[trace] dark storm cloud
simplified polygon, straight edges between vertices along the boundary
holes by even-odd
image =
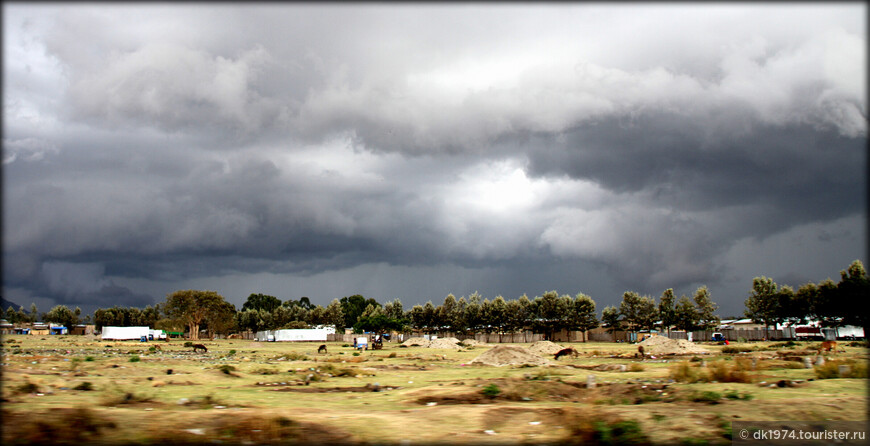
[[[330,277],[368,285],[371,264],[385,283],[409,290],[403,276],[441,293],[451,277],[427,278],[427,274],[462,276],[461,286],[516,297],[544,277],[570,288],[608,271],[591,290],[618,297],[626,288],[647,292],[732,280],[746,245],[785,233],[813,242],[827,261],[847,263],[834,248],[848,239],[860,246],[866,239],[854,216],[865,216],[866,117],[865,8],[856,5],[776,7],[671,5],[608,8],[594,5],[502,6],[201,5],[29,6],[7,6],[4,16],[4,287],[16,289],[25,305],[29,296],[64,302],[139,304],[168,292],[158,284],[205,287],[233,278],[285,275],[333,290]],[[785,271],[788,277],[810,277],[815,266]]]

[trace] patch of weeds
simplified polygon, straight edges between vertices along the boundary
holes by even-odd
[[[135,355],[134,355],[129,358],[129,362],[140,362],[140,360],[139,356]]]
[[[391,352],[388,356],[388,358],[395,358],[397,357],[397,353],[395,352]]]
[[[194,343],[191,341],[187,341],[183,344],[183,348],[184,347],[188,348],[193,347]]]
[[[157,347],[155,346],[150,346],[148,350],[151,353],[153,353],[157,351]]]
[[[661,414],[655,413],[654,412],[651,416],[654,422],[660,422],[666,418],[668,418],[666,416]]]
[[[274,375],[280,373],[278,370],[272,369],[260,368],[258,369],[257,369],[252,372],[253,374],[264,375]]]
[[[132,391],[127,391],[117,388],[104,396],[100,405],[107,406],[128,405],[133,404],[150,402],[154,400],[154,396],[141,393],[137,393]]]
[[[73,390],[86,391],[90,391],[94,390],[92,383],[88,382],[84,382],[80,384],[74,387],[73,386]]]
[[[35,393],[39,393],[40,389],[38,385],[29,381],[28,381],[15,388],[15,392],[19,394]]]
[[[727,346],[722,348],[722,354],[734,354],[754,351],[754,348],[750,347],[738,346]]]
[[[224,364],[217,367],[218,370],[227,375],[236,376],[231,372],[233,372],[237,369],[234,366],[226,364]]]
[[[685,438],[680,441],[680,446],[705,446],[709,444],[709,441],[705,439],[689,438]]]
[[[702,379],[700,370],[694,367],[688,362],[684,361],[671,367],[670,372],[670,378],[678,382],[689,383],[694,383],[699,381]]]
[[[330,375],[334,377],[353,377],[360,373],[358,370],[353,368],[339,368],[332,364],[325,364],[314,371],[322,374],[326,374]]]
[[[714,391],[703,391],[701,392],[695,392],[690,398],[691,401],[712,404],[718,404],[723,396],[719,393]]]
[[[95,360],[94,357],[90,356],[86,356],[84,360],[86,362],[93,362]]]
[[[703,359],[697,356],[694,356],[688,361],[693,362],[699,362],[703,361]]]
[[[350,345],[348,344],[342,344],[342,347],[350,347]]]
[[[821,379],[852,378],[867,378],[867,363],[863,361],[849,360],[831,360],[820,366],[814,366],[814,370],[816,378]],[[845,365],[845,371],[841,373],[840,367]]]
[[[227,356],[232,356],[236,354],[238,352],[234,349],[232,349],[228,352]]]
[[[358,352],[353,352],[353,356],[360,356],[360,353]]]
[[[708,381],[727,382],[749,383],[753,382],[753,377],[746,371],[752,367],[749,361],[742,359],[738,359],[731,364],[721,361],[715,362],[708,367]]]
[[[309,359],[305,354],[297,352],[289,352],[281,355],[276,356],[272,358],[273,360],[296,361],[304,361]]]
[[[492,383],[482,388],[481,393],[485,396],[490,398],[494,398],[501,393],[500,389],[496,384]]]
[[[728,390],[724,395],[725,398],[733,400],[742,400],[749,401],[753,399],[753,395],[749,393],[745,393],[741,394],[736,390]]]
[[[643,432],[638,422],[633,420],[621,420],[616,422],[597,421],[593,422],[594,433],[593,434],[593,441],[603,445],[630,445],[649,444],[649,439]]]
[[[546,373],[546,371],[541,370],[534,374],[528,374],[524,375],[524,379],[526,380],[543,381],[548,381],[550,380],[550,376]]]
[[[629,367],[628,366],[628,371],[633,372],[641,372],[645,370],[645,366],[643,364],[637,363],[631,363]]]

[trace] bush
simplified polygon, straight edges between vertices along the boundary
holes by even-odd
[[[740,359],[730,364],[723,361],[719,361],[715,362],[708,367],[708,381],[727,382],[750,383],[754,381],[747,371],[751,367],[747,360]]]
[[[86,362],[92,362],[94,361],[94,357],[90,356],[87,356],[85,359]]]
[[[396,352],[391,352],[388,356],[388,358],[396,358],[397,356]]]
[[[629,365],[628,371],[633,372],[640,372],[645,370],[645,366],[643,364],[637,363],[633,363]]]
[[[693,368],[689,362],[684,361],[671,367],[670,372],[670,377],[678,382],[691,383],[697,382],[701,380],[701,373],[697,368]]]
[[[222,372],[227,375],[232,375],[232,372],[236,370],[234,366],[226,364],[225,364],[218,366],[218,370]]]
[[[753,399],[753,394],[745,393],[741,395],[738,391],[734,390],[729,390],[724,396],[725,398],[733,400],[744,400],[748,401]]]
[[[353,352],[353,356],[360,356],[360,353],[358,352]]]
[[[92,383],[88,382],[84,382],[73,388],[75,390],[86,391],[90,391],[94,390],[93,387]]]
[[[28,381],[21,385],[16,388],[16,393],[24,394],[29,393],[39,393],[40,391],[39,387],[35,384]]]
[[[699,393],[697,392],[692,395],[691,401],[696,402],[700,402],[712,404],[718,404],[722,397],[720,393],[712,391],[704,391]]]
[[[236,354],[238,352],[234,349],[232,349],[228,352],[228,356],[231,356]]]
[[[622,420],[609,423],[602,421],[597,421],[593,423],[594,429],[593,439],[597,444],[614,445],[648,444],[649,440],[642,430],[638,422],[633,420]]]
[[[735,354],[745,352],[750,352],[754,350],[752,347],[736,346],[727,346],[722,348],[722,354]]]
[[[815,374],[818,379],[854,378],[867,378],[867,364],[863,361],[847,360],[849,361],[833,360],[831,361],[827,361],[823,366],[815,366],[814,369]],[[849,366],[848,367],[847,373],[841,374],[839,369],[841,365]]]
[[[140,358],[138,356],[134,355],[129,358],[129,362],[139,362],[140,360]]]
[[[492,398],[496,397],[497,395],[501,393],[501,391],[499,388],[496,384],[492,383],[484,387],[481,391],[482,394],[487,397]]]
[[[193,347],[194,343],[191,341],[187,341],[182,345],[185,347]]]

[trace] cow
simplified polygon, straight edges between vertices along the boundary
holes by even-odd
[[[327,352],[327,348],[325,344],[324,345],[320,345],[318,349],[318,353],[322,353],[326,354]]]
[[[202,344],[196,344],[194,345],[193,346],[193,350],[195,354],[198,350],[202,350],[202,352],[207,352],[207,348]]]
[[[638,346],[638,353],[640,354],[641,358],[645,358],[645,351],[643,346],[641,345],[642,346]]]
[[[818,350],[820,354],[823,351],[836,351],[837,346],[837,342],[828,340],[822,342]]]
[[[576,357],[578,356],[578,352],[573,348],[565,348],[555,353],[554,358],[556,360],[563,356],[572,355],[570,356]]]

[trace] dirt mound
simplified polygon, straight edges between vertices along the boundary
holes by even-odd
[[[460,340],[460,344],[465,346],[468,347],[475,347],[490,346],[492,345],[488,344],[478,341],[474,339],[466,339],[461,341]]]
[[[414,346],[429,347],[430,342],[424,338],[420,337],[416,337],[414,338],[410,338],[402,343],[402,345],[410,347],[410,346]]]
[[[428,346],[429,348],[450,349],[459,349],[460,347],[458,339],[450,337],[451,338],[439,338],[434,340],[430,342]]]
[[[537,341],[533,343],[527,348],[533,353],[542,356],[548,356],[553,355],[559,351],[565,348],[559,345],[549,341]]]
[[[670,339],[664,336],[650,336],[638,345],[643,346],[646,354],[659,355],[677,355],[700,354],[707,354],[709,351],[686,340],[676,340]]]
[[[516,365],[521,365],[525,364],[534,365],[549,365],[550,361],[539,356],[524,348],[513,346],[496,346],[471,361],[471,364],[475,364],[495,366]]]

